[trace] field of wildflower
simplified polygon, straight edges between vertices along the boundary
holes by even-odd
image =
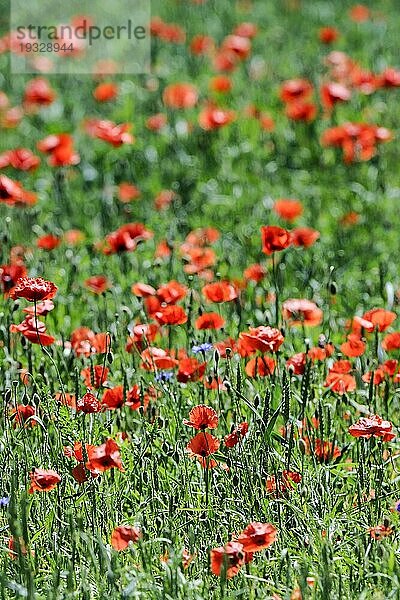
[[[33,74],[12,74],[9,55],[18,51],[15,34],[8,26],[8,3],[0,2],[0,599],[64,600],[81,599],[218,600],[399,599],[400,447],[400,288],[399,257],[400,179],[398,146],[400,77],[399,48],[400,14],[395,0],[356,4],[349,0],[152,0],[150,73],[122,77],[111,60],[91,76],[52,75],[50,57],[38,57]],[[80,60],[80,48],[67,60]]]

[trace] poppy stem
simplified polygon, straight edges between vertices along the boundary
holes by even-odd
[[[279,315],[279,290],[277,272],[277,267],[275,261],[275,255],[273,252],[272,257],[272,266],[273,276],[275,295],[275,313],[276,327],[279,328],[279,320],[280,322]]]
[[[58,380],[60,384],[62,394],[62,398],[65,399],[66,395],[64,386],[59,370],[55,361],[48,350],[43,346],[40,336],[38,327],[37,306],[37,302],[35,298],[34,303],[34,316],[35,328],[39,344],[43,353],[48,357],[52,365],[54,366]]]
[[[205,485],[205,503],[207,508],[208,508],[209,500],[209,472],[208,474],[209,468],[209,457],[206,457],[206,462],[204,475]]]

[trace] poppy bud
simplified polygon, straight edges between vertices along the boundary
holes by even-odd
[[[303,439],[299,439],[298,442],[298,447],[301,454],[305,455],[307,449],[306,444]]]
[[[226,356],[229,360],[230,356],[231,358],[232,352],[231,348],[227,348],[225,350]]]
[[[336,282],[331,282],[329,286],[329,290],[332,296],[337,294],[337,286]]]
[[[257,408],[260,404],[260,398],[258,394],[254,397],[254,407]]]
[[[110,364],[112,364],[113,360],[113,354],[110,352],[108,352],[107,355],[107,362]]]

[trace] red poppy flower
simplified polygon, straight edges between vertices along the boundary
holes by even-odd
[[[156,292],[155,288],[150,285],[140,282],[136,282],[138,283],[133,284],[131,288],[131,292],[136,296],[145,298],[149,296],[153,296],[157,293]]]
[[[371,322],[375,328],[376,326],[380,332],[385,331],[393,322],[397,317],[396,313],[380,308],[374,308],[364,314],[362,318],[367,321]]]
[[[17,149],[8,151],[0,155],[0,168],[4,168],[10,166],[18,170],[25,171],[31,171],[36,170],[40,163],[40,158],[34,155],[29,149],[23,148],[19,148]]]
[[[266,356],[258,356],[252,359],[246,364],[245,371],[248,376],[253,378],[257,376],[266,377],[272,375],[275,369],[276,364],[274,360],[270,357]]]
[[[69,245],[73,246],[77,245],[82,242],[85,238],[85,234],[81,231],[77,229],[73,229],[66,231],[64,234],[64,241]]]
[[[315,303],[306,299],[289,299],[282,303],[282,313],[284,320],[288,321],[291,326],[303,325],[312,327],[321,324],[323,317],[323,312]]]
[[[113,531],[111,537],[111,544],[114,550],[118,551],[125,550],[129,546],[130,542],[136,543],[142,536],[142,532],[138,527],[134,527],[129,525],[122,525],[116,527]]]
[[[249,39],[245,37],[238,35],[228,35],[223,41],[221,46],[221,50],[231,52],[237,56],[239,60],[244,60],[249,56],[251,49],[251,43]]]
[[[143,394],[140,387],[135,384],[132,388],[127,391],[126,400],[125,405],[132,410],[139,410],[143,406],[144,409],[146,409],[150,401],[157,398],[157,393],[155,389],[151,387]]]
[[[370,371],[366,373],[362,376],[362,380],[367,383],[370,383],[373,374],[373,384],[376,385],[380,385],[385,379],[386,373],[384,369],[379,367],[374,371]]]
[[[189,274],[199,274],[209,267],[213,266],[216,260],[216,256],[214,251],[210,248],[194,247],[189,247],[191,248],[186,248],[182,251],[189,263],[184,267],[185,272]]]
[[[80,156],[74,151],[74,142],[72,136],[66,133],[61,133],[59,134],[52,134],[37,143],[37,148],[42,152],[49,154],[50,156],[48,160],[50,166],[59,167],[79,164]]]
[[[197,381],[201,379],[204,375],[206,367],[206,362],[201,363],[195,358],[183,358],[179,360],[177,378],[177,380],[182,383],[185,383],[189,381]]]
[[[324,387],[329,387],[333,391],[342,394],[356,390],[356,382],[355,378],[351,375],[346,373],[342,373],[330,372],[327,376],[324,383]]]
[[[389,67],[384,70],[379,76],[380,84],[383,87],[389,88],[396,87],[400,87],[400,71],[396,69]]]
[[[286,105],[285,109],[285,113],[288,118],[294,121],[299,121],[310,122],[314,120],[316,116],[317,112],[317,108],[315,104],[310,102],[305,102],[301,100],[299,101],[293,101]]]
[[[156,210],[160,211],[168,208],[173,201],[177,198],[177,193],[172,190],[164,189],[157,194],[154,199],[154,205]]]
[[[323,105],[326,109],[331,109],[336,103],[349,101],[351,97],[351,92],[348,88],[341,84],[334,82],[329,82],[329,83],[322,85],[320,89],[321,101]]]
[[[265,254],[270,255],[277,251],[281,251],[289,246],[291,242],[290,236],[290,232],[280,227],[274,226],[265,226],[261,227],[262,245],[262,250]]]
[[[199,124],[201,128],[207,131],[217,129],[229,124],[234,121],[236,117],[236,113],[234,111],[220,108],[210,104],[201,111],[199,115]]]
[[[116,98],[118,94],[118,85],[113,82],[102,82],[97,86],[93,92],[93,95],[96,100],[100,102],[106,102],[112,100]]]
[[[45,346],[51,345],[56,339],[46,333],[46,327],[44,323],[38,320],[35,320],[35,316],[30,315],[25,318],[23,322],[18,325],[11,324],[10,328],[10,332],[14,333],[19,332],[31,342]]]
[[[187,294],[187,287],[174,280],[172,280],[164,285],[158,288],[156,292],[157,296],[161,302],[168,304],[174,304],[185,297]]]
[[[96,365],[93,367],[87,367],[81,371],[81,375],[84,379],[84,382],[87,387],[91,389],[93,387],[97,389],[99,388],[106,382],[109,371],[110,370],[102,365]]]
[[[10,206],[17,205],[34,205],[37,200],[36,194],[29,192],[23,188],[21,184],[11,179],[5,175],[0,174],[0,202],[4,203]]]
[[[64,392],[59,392],[55,394],[55,399],[59,402],[64,406],[67,406],[71,408],[76,410],[76,400],[75,395],[70,393]]]
[[[295,375],[301,375],[304,373],[306,364],[306,353],[297,353],[291,357],[286,361],[286,365],[289,371],[290,371]]]
[[[120,228],[106,236],[105,243],[103,249],[103,253],[107,255],[109,254],[134,251],[139,243],[151,239],[153,236],[153,232],[149,230],[141,223],[129,223],[121,226]]]
[[[109,409],[114,409],[121,408],[124,404],[124,391],[123,386],[117,386],[111,389],[106,389],[102,397],[101,401],[102,405]]]
[[[179,364],[178,360],[172,357],[163,349],[150,346],[144,350],[141,354],[142,362],[140,367],[146,370],[153,371],[157,369],[161,370],[165,370],[172,369]]]
[[[339,31],[334,27],[324,27],[319,30],[318,35],[321,42],[326,44],[330,44],[336,41],[339,37]]]
[[[400,349],[400,332],[393,332],[395,333],[390,333],[386,335],[384,339],[382,341],[382,348],[387,351],[397,350]]]
[[[229,72],[233,71],[236,67],[239,61],[238,55],[234,52],[228,49],[221,49],[216,52],[213,58],[213,66],[216,71],[224,71]]]
[[[113,468],[119,469],[120,471],[124,471],[118,445],[115,441],[110,438],[101,445],[88,447],[87,452],[88,458],[88,462],[86,465],[89,470],[93,470],[103,472]]]
[[[22,120],[24,115],[22,108],[18,106],[16,106],[9,109],[3,114],[0,115],[0,122],[3,128],[8,129],[17,127]]]
[[[198,92],[196,87],[189,83],[177,83],[168,85],[164,90],[163,95],[163,101],[166,106],[170,108],[179,109],[193,108],[197,104],[198,96]]]
[[[200,34],[193,37],[190,43],[190,49],[191,53],[198,56],[200,55],[204,55],[210,52],[214,47],[214,40],[209,36]]]
[[[28,424],[32,427],[36,425],[37,423],[36,419],[34,418],[36,411],[34,407],[29,405],[20,404],[11,412],[11,417],[14,418],[14,423],[16,424],[23,425],[29,420]]]
[[[31,79],[27,84],[25,88],[24,95],[24,101],[28,104],[33,104],[46,106],[51,104],[55,100],[56,96],[55,91],[51,87],[47,79],[40,77],[36,77],[38,78]]]
[[[313,245],[320,237],[320,233],[316,230],[306,227],[298,228],[291,231],[291,241],[293,245],[300,247],[309,247]]]
[[[281,477],[277,479],[274,475],[268,476],[266,480],[266,487],[267,493],[275,496],[279,496],[279,494],[284,494],[294,489],[296,484],[300,482],[302,478],[300,474],[292,471],[284,470]]]
[[[366,344],[361,340],[357,334],[351,334],[347,336],[347,342],[343,343],[340,347],[342,353],[349,357],[356,357],[360,356],[364,353],[366,348]]]
[[[134,185],[128,182],[123,182],[118,185],[118,195],[120,202],[127,203],[133,200],[138,199],[141,195],[141,191]]]
[[[180,325],[186,323],[188,319],[187,315],[184,310],[181,306],[173,305],[167,305],[155,313],[155,317],[160,324],[169,325]]]
[[[263,280],[266,275],[266,271],[264,267],[260,264],[256,263],[256,264],[249,265],[244,271],[243,275],[246,280],[250,280],[255,282],[258,283]]]
[[[103,275],[99,275],[95,276],[92,276],[84,281],[84,286],[92,292],[99,295],[103,293],[112,286],[107,277]]]
[[[283,219],[290,221],[294,220],[301,215],[303,211],[303,207],[300,201],[293,199],[280,199],[276,200],[273,206],[273,210]]]
[[[180,44],[185,42],[186,36],[185,31],[178,25],[174,23],[167,23],[163,21],[160,17],[154,17],[151,21],[150,26],[150,30],[152,35],[161,39],[166,42]]]
[[[352,20],[356,22],[361,23],[367,21],[370,17],[370,9],[366,6],[362,4],[358,4],[353,6],[350,10],[349,15],[351,19]]]
[[[251,352],[258,350],[262,352],[276,352],[284,341],[284,337],[278,329],[267,326],[260,326],[256,328],[249,328],[249,331],[240,333],[239,337],[245,349]]]
[[[285,103],[292,102],[298,100],[303,100],[307,99],[311,95],[313,91],[313,87],[311,83],[307,80],[303,79],[293,79],[285,81],[281,86],[280,91],[280,99]]]
[[[199,246],[201,247],[214,244],[220,237],[220,233],[216,228],[212,227],[203,227],[191,231],[186,237],[185,241],[187,245],[192,246]]]
[[[386,374],[387,373],[390,377],[394,376],[397,370],[398,370],[399,364],[397,360],[391,359],[386,361],[382,364],[382,368]]]
[[[256,36],[258,32],[258,27],[256,24],[249,22],[243,22],[238,25],[237,26],[233,31],[234,35],[248,38],[252,38]]]
[[[77,410],[87,414],[97,413],[101,411],[102,407],[100,403],[97,399],[92,393],[88,392],[83,397],[78,399],[76,405]]]
[[[217,451],[220,445],[219,440],[210,434],[202,431],[192,438],[186,447],[190,455],[198,459],[204,468],[207,466],[207,458]],[[216,462],[211,459],[208,462],[210,468],[216,465]]]
[[[37,241],[36,244],[38,248],[43,249],[47,251],[50,251],[59,246],[61,242],[60,238],[51,234],[41,236]]]
[[[89,356],[92,354],[100,353],[100,354],[104,353],[110,349],[110,343],[108,334],[102,333],[95,334],[93,331],[86,327],[80,327],[72,332],[70,341],[72,348],[77,356]]]
[[[369,532],[372,539],[377,540],[381,540],[393,534],[393,528],[388,525],[390,524],[381,524],[376,526],[368,528],[368,532]]]
[[[308,438],[303,438],[304,443],[305,442],[307,454],[313,454],[319,463],[327,463],[333,460],[335,460],[341,456],[341,450],[331,442],[318,439],[312,441]]]
[[[342,147],[342,149],[345,163],[351,163],[355,161],[365,161],[369,160],[375,155],[376,151],[375,145],[392,140],[392,132],[384,128],[373,125],[362,123],[345,123],[344,125],[328,129],[322,134],[321,143],[326,146]]]
[[[222,93],[226,93],[232,91],[232,81],[228,76],[224,75],[217,75],[210,80],[209,86],[210,90],[215,92]]]
[[[243,545],[245,552],[253,552],[261,550],[270,546],[276,540],[277,530],[272,524],[266,524],[258,522],[251,522],[238,537],[237,541]]]
[[[267,113],[265,112],[261,112],[258,117],[258,121],[262,130],[269,132],[272,132],[275,128],[275,122],[271,116]]]
[[[135,348],[140,351],[147,345],[153,341],[157,335],[159,331],[159,326],[156,324],[137,324],[129,328],[131,334],[128,338],[126,348],[127,352],[132,352]]]
[[[391,422],[384,420],[379,415],[372,415],[368,417],[362,417],[354,424],[349,427],[349,433],[354,437],[363,437],[368,439],[373,436],[377,438],[382,437],[383,441],[390,441],[396,436],[392,431],[393,426]]]
[[[210,330],[219,329],[225,326],[225,320],[217,313],[211,312],[209,313],[204,313],[196,319],[195,324],[195,328],[199,330]]]
[[[235,446],[240,442],[242,438],[244,438],[248,431],[248,422],[242,422],[235,428],[231,432],[231,433],[225,436],[224,441],[226,447],[231,448]]]
[[[147,118],[146,122],[146,126],[149,130],[157,132],[161,130],[166,126],[168,121],[167,116],[163,113],[157,113]]]
[[[203,287],[202,292],[204,296],[208,301],[212,302],[221,303],[230,301],[234,300],[239,296],[233,284],[227,281],[221,281],[219,282],[211,283],[207,284]]]
[[[211,429],[215,429],[218,425],[218,416],[215,410],[209,406],[203,405],[197,405],[190,410],[189,416],[189,420],[185,419],[182,421],[186,425],[192,427],[198,430],[202,430],[203,431],[208,428]]]
[[[49,470],[34,468],[30,474],[31,483],[27,493],[33,494],[35,491],[42,492],[50,491],[54,489],[61,480],[60,476],[57,472],[53,470]]]
[[[16,285],[10,294],[10,297],[14,299],[23,298],[33,302],[41,301],[53,298],[56,293],[58,288],[51,282],[39,277],[37,278],[32,278],[24,277],[19,279]]]
[[[6,296],[9,295],[17,283],[19,279],[27,277],[27,270],[24,264],[10,264],[8,265],[0,265],[0,286],[3,292]]]
[[[225,546],[212,549],[210,554],[211,566],[211,570],[213,574],[219,576],[224,573],[227,578],[231,578],[237,574],[244,563],[245,565],[245,554],[242,543],[234,541],[230,541]]]
[[[130,132],[131,127],[130,123],[117,124],[108,120],[103,120],[94,119],[86,121],[85,125],[85,130],[91,137],[99,139],[109,143],[114,147],[118,147],[124,144],[131,144],[135,142],[134,138]]]

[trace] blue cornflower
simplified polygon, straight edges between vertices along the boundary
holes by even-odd
[[[0,498],[0,507],[3,508],[7,506],[10,502],[10,498],[5,496]]]
[[[155,377],[156,381],[161,382],[165,382],[170,380],[173,376],[173,372],[169,371],[159,371],[161,372],[157,373]]]
[[[200,353],[204,353],[212,349],[213,348],[213,344],[209,343],[204,343],[200,345],[196,345],[192,347],[192,352],[195,354]]]

